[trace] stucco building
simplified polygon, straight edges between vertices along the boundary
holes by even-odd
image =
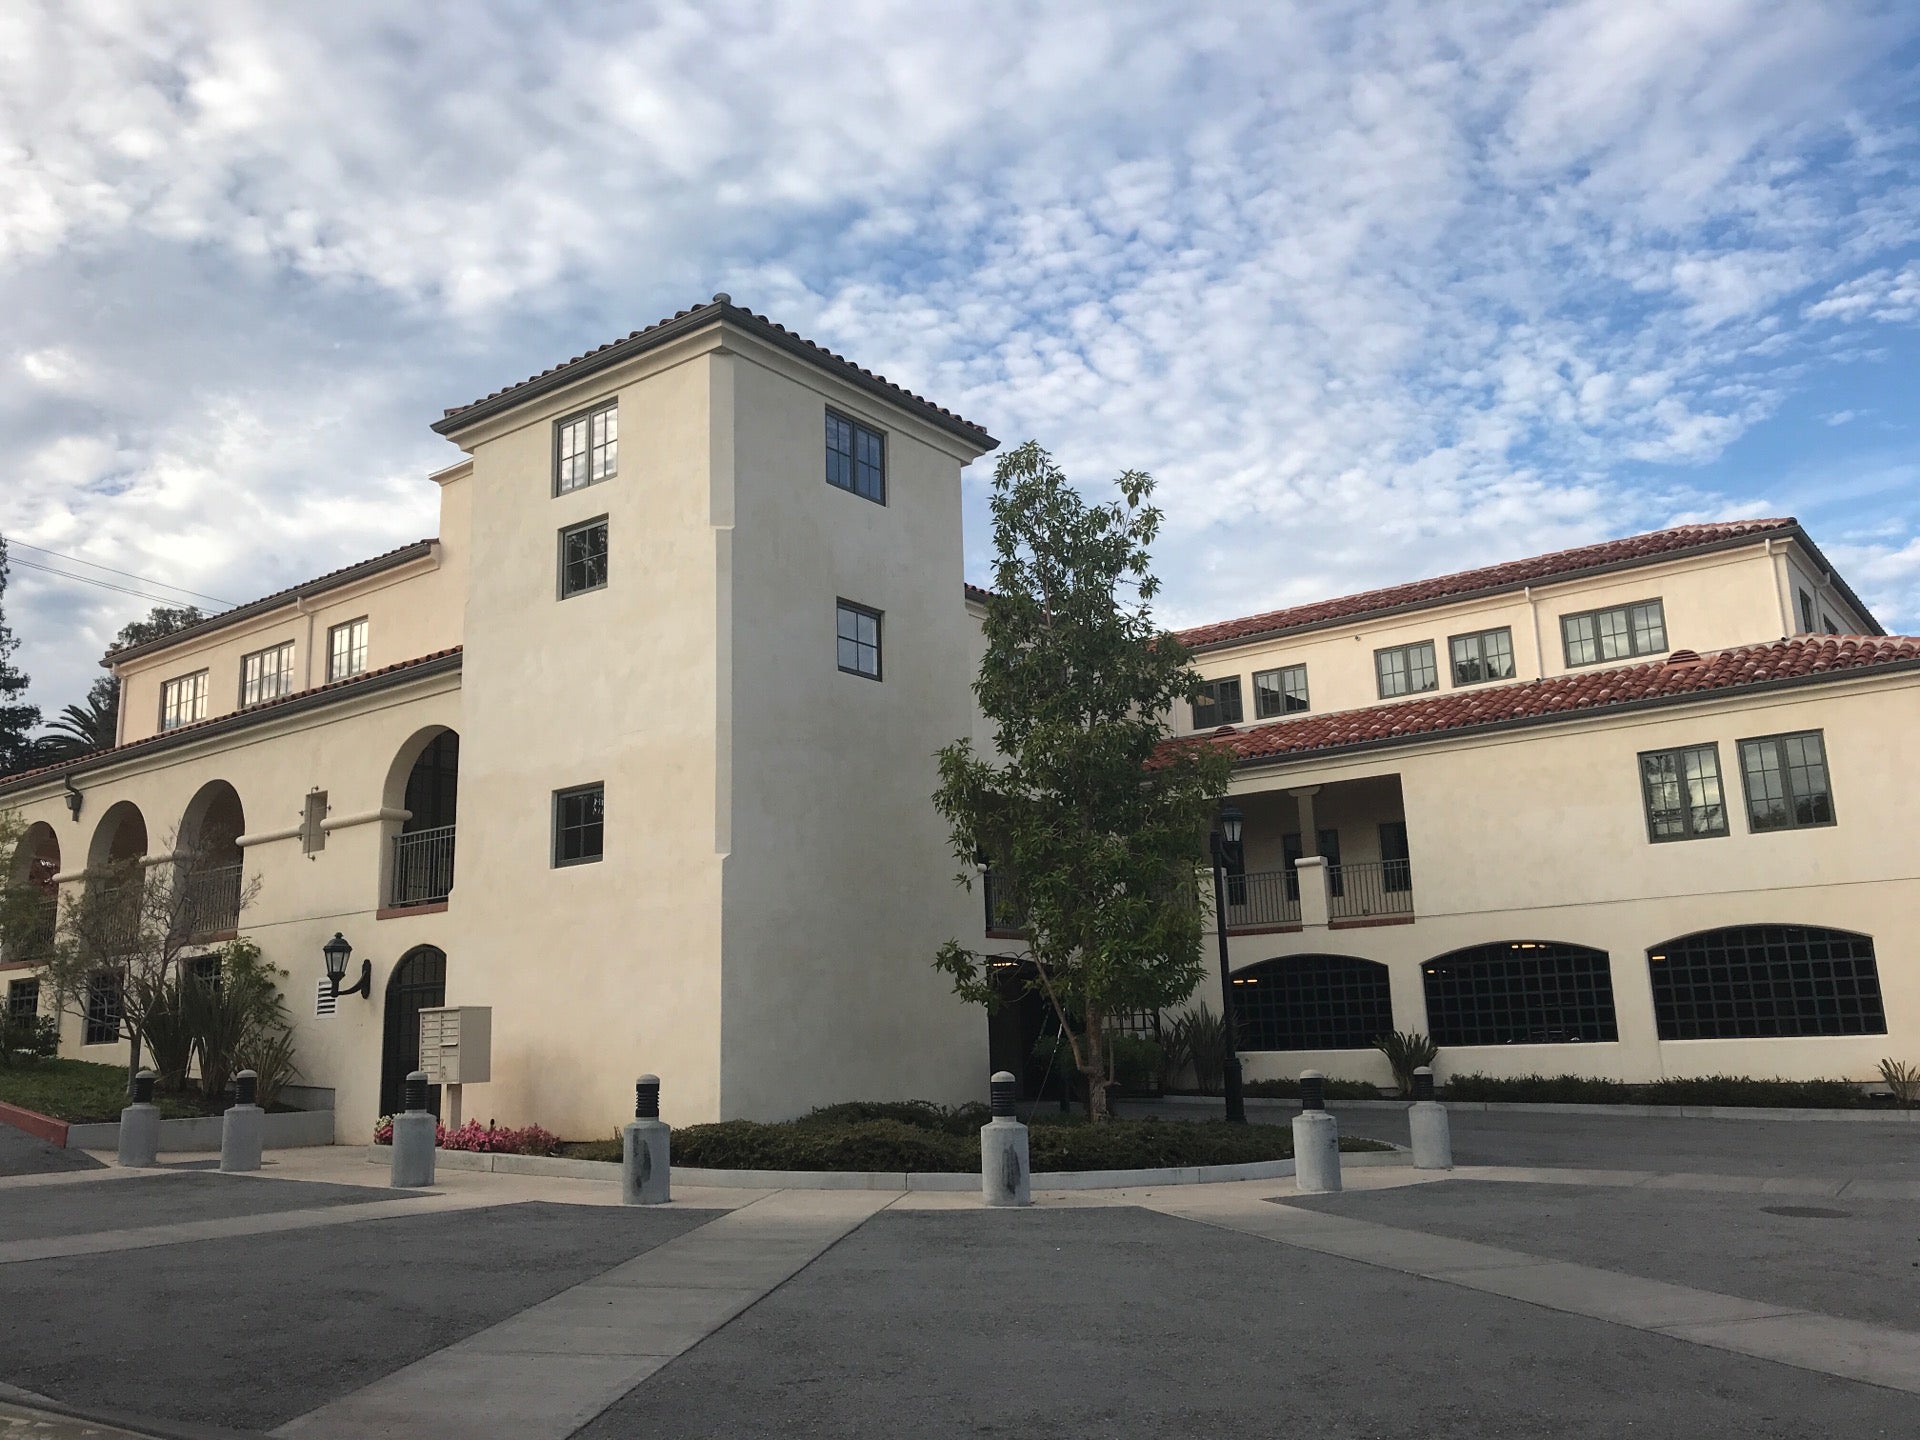
[[[466,1113],[590,1136],[612,1130],[642,1069],[662,1074],[673,1120],[785,1115],[848,1097],[976,1095],[987,1060],[987,1023],[929,965],[954,935],[1017,954],[964,889],[930,798],[939,746],[984,728],[971,697],[984,593],[962,585],[960,471],[997,443],[984,430],[719,297],[446,415],[434,426],[466,455],[439,473],[440,533],[112,657],[122,696],[116,748],[0,782],[0,803],[30,824],[10,877],[59,903],[115,858],[192,869],[198,940],[246,933],[286,972],[304,1082],[333,1090],[343,1139],[363,1135],[414,1063],[422,1005],[492,1006],[493,1070]],[[1366,1044],[1383,1028],[1432,1030],[1451,1069],[1870,1076],[1880,1053],[1920,1054],[1920,848],[1907,817],[1920,643],[1887,637],[1794,521],[1772,520],[1691,527],[1188,631],[1213,699],[1175,721],[1185,743],[1228,747],[1247,830],[1229,882],[1229,931],[1252,1073],[1377,1073]],[[109,1061],[121,1055],[107,992],[65,1024],[66,1053]],[[370,995],[331,998],[321,947],[338,931],[373,965]],[[31,956],[5,956],[9,1004],[38,1005]]]

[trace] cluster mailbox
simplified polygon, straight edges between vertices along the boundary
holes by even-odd
[[[487,1082],[490,1074],[491,1007],[463,1006],[422,1009],[419,1014],[420,1034],[420,1069],[424,1071],[430,1084],[451,1086]]]

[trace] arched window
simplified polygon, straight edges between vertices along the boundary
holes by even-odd
[[[1608,954],[1587,947],[1530,940],[1492,943],[1458,950],[1429,961],[1422,968],[1430,1037],[1441,1047],[1618,1041]]]
[[[1658,1034],[1661,1040],[1785,1037],[1884,1034],[1887,1029],[1871,936],[1824,928],[1786,925],[1751,925],[1698,932],[1650,948],[1648,957]]]
[[[1310,954],[1275,958],[1234,973],[1233,1001],[1240,1048],[1256,1051],[1302,1051],[1370,1048],[1376,1038],[1394,1031],[1387,966],[1376,962],[1342,955]]]

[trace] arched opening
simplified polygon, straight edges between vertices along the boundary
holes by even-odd
[[[243,806],[235,788],[223,779],[204,784],[186,807],[178,832],[178,849],[183,855],[177,902],[181,929],[192,940],[211,940],[229,937],[237,931],[243,888],[243,854],[237,840],[246,831]]]
[[[101,870],[120,862],[146,856],[149,843],[146,822],[138,807],[132,801],[118,801],[107,810],[95,828],[89,847],[87,866],[88,870]]]
[[[1422,965],[1429,1035],[1440,1047],[1618,1041],[1608,953],[1579,945],[1530,940],[1492,943],[1456,950]]]
[[[30,962],[45,955],[54,940],[57,921],[58,888],[54,877],[60,873],[61,853],[56,833],[47,822],[37,822],[28,828],[15,848],[8,867],[3,913],[0,917],[0,938],[4,939],[4,957],[11,962]],[[13,982],[10,997],[25,993],[19,981]],[[37,1005],[37,982],[31,982]]]
[[[391,839],[387,868],[387,904],[392,907],[411,907],[445,902],[453,887],[458,786],[459,736],[454,730],[437,727],[417,734],[402,749],[389,776],[385,805],[410,812]]]
[[[1885,1034],[1887,1027],[1872,937],[1863,934],[1819,927],[1768,924],[1718,928],[1686,935],[1650,948],[1647,952],[1658,1037],[1663,1040],[1801,1037]]]
[[[1233,973],[1233,1001],[1239,1048],[1250,1051],[1364,1050],[1395,1029],[1387,966],[1358,957],[1329,954],[1307,954],[1273,958]]]
[[[384,1115],[399,1113],[405,1077],[419,1067],[419,1017],[421,1010],[445,1004],[446,954],[432,945],[421,945],[407,952],[396,964],[386,987],[384,999],[380,1113]],[[437,1117],[440,1113],[440,1087],[429,1087],[429,1107]]]

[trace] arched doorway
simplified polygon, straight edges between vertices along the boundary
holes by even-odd
[[[421,1009],[439,1007],[445,1003],[445,952],[429,944],[409,950],[397,963],[385,989],[380,1106],[380,1114],[391,1115],[399,1111],[405,1077],[419,1066],[419,1016]],[[437,1116],[440,1112],[440,1088],[429,1086],[429,1107]]]
[[[409,815],[391,841],[386,904],[398,908],[446,902],[453,887],[458,784],[459,736],[453,730],[439,729],[414,738],[400,753],[386,786],[386,805],[401,805]]]

